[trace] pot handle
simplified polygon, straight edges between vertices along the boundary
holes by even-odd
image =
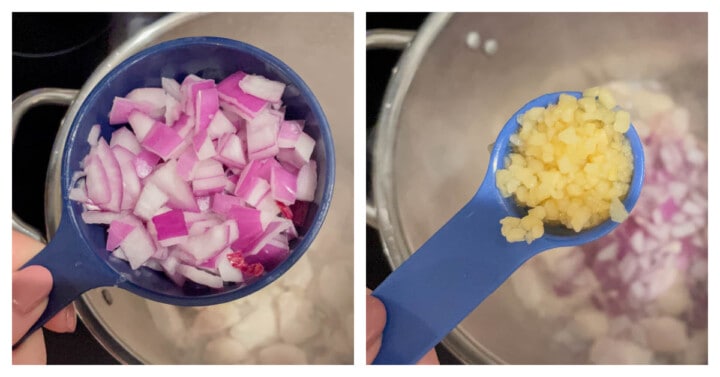
[[[416,31],[392,29],[373,29],[366,32],[366,50],[384,49],[403,50],[411,43],[416,33]],[[373,198],[371,197],[366,199],[366,223],[374,228],[378,228],[377,217],[377,210]],[[372,153],[374,142],[374,133],[368,136],[367,145],[367,150]]]
[[[14,139],[20,121],[26,112],[34,107],[42,105],[65,105],[70,106],[77,97],[79,91],[77,90],[54,88],[42,88],[29,91],[22,94],[12,101],[12,138]],[[41,233],[25,222],[13,211],[12,214],[12,225],[13,229],[26,235],[44,244],[48,243]]]

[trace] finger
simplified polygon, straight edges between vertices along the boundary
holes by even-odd
[[[422,358],[418,361],[417,365],[439,365],[439,361],[435,350],[434,348],[429,352]]]
[[[28,337],[28,338],[12,352],[12,363],[16,365],[24,364],[29,365],[39,365],[47,363],[47,358],[43,335],[42,331],[38,331]]]
[[[67,333],[74,332],[76,327],[77,322],[77,318],[76,313],[73,306],[69,305],[63,309],[59,312],[44,325],[45,328],[54,332],[61,333]]]
[[[386,323],[386,313],[384,305],[379,299],[371,295],[372,291],[366,288],[366,363],[370,365],[376,357],[380,349],[382,341],[382,333]]]
[[[43,244],[19,232],[12,230],[12,265],[13,271],[17,270],[44,248]]]
[[[366,364],[368,365],[372,364],[372,363],[377,356],[381,347],[382,337],[379,337],[372,342],[374,343],[368,344],[366,346]]]
[[[383,303],[377,298],[369,294],[366,297],[366,344],[369,345],[373,343],[380,338],[386,323],[386,312]]]
[[[13,344],[15,344],[30,328],[39,318],[47,306],[48,295],[52,287],[52,278],[50,273],[46,268],[39,266],[31,266],[13,273],[12,280],[12,310],[13,314],[12,332]]]

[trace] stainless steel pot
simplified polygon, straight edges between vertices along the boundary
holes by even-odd
[[[486,148],[494,139],[501,126],[520,104],[543,93],[572,89],[582,89],[616,80],[657,80],[669,91],[677,102],[691,111],[693,133],[702,140],[707,140],[707,14],[640,14],[510,13],[504,14],[475,13],[471,14],[432,14],[415,35],[391,30],[369,31],[367,41],[368,48],[391,48],[404,49],[387,87],[376,130],[372,173],[374,202],[368,203],[367,220],[380,231],[385,255],[395,269],[467,202],[484,176],[489,156]],[[504,284],[444,339],[443,344],[464,363],[583,363],[564,348],[553,345],[545,322],[523,307],[509,284]]]
[[[110,54],[95,71],[79,91],[69,90],[45,89],[29,92],[17,98],[13,104],[13,119],[15,126],[24,112],[36,105],[49,103],[70,105],[62,122],[53,147],[46,180],[45,215],[47,239],[52,237],[59,223],[61,214],[60,161],[70,125],[81,103],[100,79],[119,63],[140,50],[163,41],[188,36],[210,35],[237,39],[260,47],[287,63],[303,78],[317,96],[331,125],[337,152],[335,197],[324,226],[306,255],[316,267],[323,261],[334,261],[352,267],[352,215],[353,55],[353,14],[321,13],[220,13],[216,14],[175,14],[167,16],[142,30]],[[103,346],[123,364],[173,364],[181,361],[168,340],[162,336],[152,322],[144,300],[119,289],[108,288],[88,292],[74,304],[84,324]],[[330,308],[325,314],[337,322],[352,323],[352,304]],[[352,345],[329,358],[325,356],[323,363],[352,363]],[[352,296],[352,277],[343,276],[342,281],[334,281],[338,293]],[[13,214],[13,227],[40,239],[44,238]],[[315,276],[320,274],[319,267],[314,269]],[[192,363],[198,360],[183,360]]]

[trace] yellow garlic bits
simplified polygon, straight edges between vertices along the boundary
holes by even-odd
[[[496,185],[504,197],[513,196],[519,206],[530,208],[528,215],[522,218],[507,217],[501,220],[503,236],[510,242],[526,241],[530,243],[544,234],[544,224],[561,224],[577,232],[597,225],[609,218],[620,223],[629,216],[621,201],[627,193],[633,173],[633,159],[631,147],[624,133],[628,131],[630,124],[629,112],[614,109],[616,102],[606,89],[596,87],[586,90],[580,99],[562,93],[557,103],[546,108],[536,107],[519,116],[520,130],[510,138],[512,151],[505,159],[505,167],[496,171]]]

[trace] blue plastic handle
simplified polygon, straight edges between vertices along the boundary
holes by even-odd
[[[372,364],[414,364],[442,339],[495,290],[520,266],[531,257],[545,250],[566,246],[578,245],[596,240],[620,225],[610,220],[576,234],[561,227],[545,226],[545,235],[529,244],[524,242],[508,243],[501,234],[500,220],[507,216],[521,217],[524,213],[511,198],[503,198],[496,187],[495,172],[504,165],[503,160],[510,150],[508,138],[518,130],[517,117],[534,107],[544,107],[557,102],[561,93],[581,98],[581,92],[557,92],[543,95],[529,102],[515,113],[505,125],[496,139],[485,178],[473,198],[406,261],[383,281],[372,294],[384,303],[387,314],[386,326],[383,332],[381,348]],[[644,156],[641,140],[632,125],[627,135],[634,157],[634,171],[629,190],[623,203],[628,212],[633,208],[639,198],[644,178]]]
[[[33,265],[39,265],[49,269],[53,279],[53,286],[49,294],[48,305],[38,320],[30,329],[13,347],[14,348],[20,344],[30,335],[43,326],[55,315],[85,292],[93,288],[116,285],[122,281],[121,276],[95,255],[85,244],[78,233],[64,215],[57,232],[48,245],[22,267],[23,268]]]
[[[512,272],[545,246],[546,242],[520,243],[508,243],[500,234],[500,219],[510,214],[491,194],[498,189],[485,183],[475,196],[453,217],[372,293],[384,303],[387,314],[387,322],[383,335],[381,348],[373,364],[414,364],[442,339],[476,307],[508,278]]]

